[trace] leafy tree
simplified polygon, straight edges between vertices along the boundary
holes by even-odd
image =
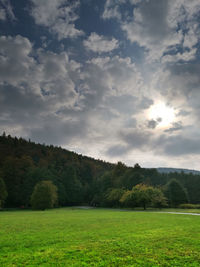
[[[34,190],[31,196],[31,204],[33,208],[34,209],[38,209],[43,210],[47,208],[53,208],[57,202],[57,188],[51,181],[45,180],[47,181],[42,181],[36,184],[34,188]]]
[[[0,177],[0,208],[3,208],[3,206],[8,194],[7,193],[6,186],[3,179]]]
[[[120,200],[125,191],[126,190],[124,190],[120,188],[113,188],[109,190],[106,195],[106,202],[111,206],[119,206],[121,204]]]
[[[152,203],[154,207],[158,208],[167,207],[167,200],[162,191],[160,191],[162,190],[158,188],[154,188]]]
[[[166,204],[166,200],[161,190],[157,188],[143,184],[138,184],[131,189],[133,190],[127,190],[123,195],[120,200],[120,202],[124,204],[125,206],[134,207],[139,206],[143,206],[144,210],[146,209],[147,205],[153,205],[159,207],[165,206]]]
[[[30,197],[33,192],[34,188],[34,186],[38,183],[43,180],[49,180],[54,181],[55,176],[54,175],[49,169],[36,167],[28,170],[27,170],[26,174],[26,178],[24,182],[21,187],[21,200],[22,198],[21,204],[27,207],[30,206]],[[41,178],[42,176],[42,180]],[[56,185],[57,187],[57,184]]]
[[[170,206],[175,207],[176,207],[181,204],[189,202],[188,195],[186,190],[182,185],[180,182],[175,179],[171,179],[173,180],[170,180],[166,187],[166,189],[165,193],[169,201]]]
[[[147,205],[151,203],[153,201],[154,193],[154,188],[152,186],[148,186],[144,184],[139,184],[132,188],[132,190],[134,195],[135,195],[136,201],[138,205],[142,205],[145,211]]]
[[[126,207],[136,207],[137,203],[136,197],[132,190],[128,190],[126,191],[125,191],[120,200],[120,203]]]

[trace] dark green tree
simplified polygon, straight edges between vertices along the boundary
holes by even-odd
[[[0,177],[0,208],[3,208],[4,204],[8,194],[7,193],[6,186],[3,179]]]
[[[171,179],[173,180],[170,180],[166,187],[165,194],[169,201],[169,205],[172,207],[176,207],[181,204],[189,202],[188,195],[186,190],[182,185],[180,182],[175,179]]]
[[[33,209],[45,210],[45,209],[49,208],[53,208],[57,203],[57,188],[51,181],[45,180],[47,181],[42,181],[36,184],[34,188],[34,190],[31,196],[31,204]]]

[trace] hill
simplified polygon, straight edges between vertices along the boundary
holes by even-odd
[[[191,173],[196,175],[200,175],[200,171],[187,169],[175,168],[168,168],[164,167],[160,167],[156,169],[158,170],[157,171],[160,173],[176,173],[174,172],[179,173],[185,173],[189,174]]]
[[[112,202],[108,201],[108,194],[113,189],[130,190],[135,186],[141,183],[153,186],[159,186],[163,191],[171,179],[176,179],[184,187],[188,194],[191,203],[200,203],[200,175],[191,173],[181,172],[161,172],[156,169],[149,169],[141,168],[138,163],[133,167],[127,167],[124,163],[113,164],[100,160],[98,160],[69,151],[60,147],[56,147],[52,145],[38,144],[25,139],[8,136],[4,133],[0,138],[0,177],[5,184],[8,195],[5,204],[6,207],[19,207],[21,206],[30,207],[30,198],[35,185],[42,180],[49,180],[58,187],[58,205],[61,206],[86,204],[91,205],[109,206],[116,205],[116,202]],[[178,170],[170,168],[169,170]]]

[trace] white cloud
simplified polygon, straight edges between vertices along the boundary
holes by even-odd
[[[149,1],[145,1],[141,3],[138,7],[134,9],[133,20],[122,24],[122,28],[127,34],[128,39],[132,42],[137,42],[141,46],[146,47],[149,51],[149,56],[151,60],[158,59],[162,56],[163,52],[165,51],[166,47],[178,44],[181,42],[179,33],[177,33],[175,29],[169,26],[167,22],[167,18],[169,7],[169,1],[165,0],[160,0],[159,2],[155,0],[151,0]]]
[[[84,41],[84,45],[87,49],[100,54],[100,53],[109,52],[114,50],[118,48],[119,46],[118,40],[117,40],[114,38],[108,38],[104,36],[100,35],[96,34],[98,33],[92,32],[94,33],[91,33],[87,40]]]
[[[187,62],[188,61],[194,60],[196,57],[197,48],[194,48],[189,51],[186,51],[182,53],[179,52],[173,55],[169,55],[169,54],[165,56],[163,56],[161,60],[162,60],[162,63],[171,62],[183,61]]]
[[[44,26],[48,28],[50,32],[56,34],[59,40],[66,38],[73,38],[79,36],[83,34],[83,31],[77,29],[74,22],[78,19],[78,15],[76,13],[77,8],[78,8],[80,3],[79,0],[77,0],[70,2],[66,0],[31,0],[33,4],[32,11],[31,9],[31,14],[34,18],[36,24]]]
[[[139,94],[142,83],[142,78],[134,63],[132,63],[130,58],[122,58],[118,56],[112,57],[100,57],[94,58],[86,63],[84,67],[79,63],[69,59],[67,52],[55,53],[41,49],[35,49],[30,41],[26,38],[19,35],[15,37],[0,36],[0,43],[1,64],[0,69],[0,84],[1,96],[0,100],[1,124],[8,130],[11,124],[17,132],[25,133],[33,138],[41,141],[45,140],[53,143],[58,143],[60,138],[60,143],[73,139],[76,144],[80,139],[80,134],[82,134],[81,140],[85,139],[86,145],[91,138],[95,144],[97,141],[110,144],[117,140],[116,134],[123,126],[129,112],[134,114],[150,105],[149,99],[144,98],[143,93]],[[49,133],[48,138],[44,138],[48,131]],[[106,113],[107,121],[104,119]],[[55,134],[55,142],[53,141]]]
[[[191,27],[188,31],[186,35],[185,33],[183,45],[185,47],[191,48],[196,45],[198,41],[197,28],[196,26],[198,25],[194,25],[194,27]]]
[[[23,37],[19,35],[15,36],[17,37],[5,36],[0,36],[0,56],[1,60],[0,71],[0,80],[13,85],[14,86],[15,86],[20,82],[26,81],[27,77],[30,73],[32,69],[31,69],[34,65],[34,61],[33,57],[29,56],[32,50],[32,45],[28,39]]]
[[[102,15],[102,18],[105,19],[110,19],[112,18],[121,19],[121,14],[119,10],[119,6],[121,3],[122,2],[126,2],[122,0],[123,1],[118,1],[118,2],[117,4],[115,0],[106,0],[104,7],[104,11]]]
[[[75,73],[80,69],[80,64],[69,60],[67,53],[63,52],[58,54],[40,49],[38,50],[34,50],[31,43],[28,39],[18,35],[17,37],[3,36],[0,37],[0,51],[1,55],[0,76],[0,83],[15,86],[22,92],[26,93],[27,90],[45,99],[48,99],[49,103],[53,104],[53,110],[64,104],[72,106],[76,100],[77,94],[75,90],[75,85],[71,77],[75,77]],[[37,55],[37,61],[33,56],[33,54]]]
[[[6,14],[5,9],[1,8],[0,9],[0,20],[4,21],[5,19],[6,21]]]
[[[11,5],[9,0],[0,0],[0,3],[2,7],[0,10],[0,19],[2,20],[6,20],[7,18],[11,20],[16,20],[15,14],[14,14],[13,10],[12,5]]]
[[[141,89],[143,85],[143,81],[140,73],[137,69],[134,63],[132,63],[130,58],[129,57],[125,58],[122,58],[118,56],[113,56],[115,57],[100,57],[94,58],[89,62],[99,67],[104,73],[105,78],[104,79],[104,84],[105,82],[108,89],[109,87],[109,94],[120,95],[129,94],[135,96],[133,95],[141,96],[143,93]]]
[[[198,19],[195,20],[195,16],[200,9],[200,5],[199,1],[195,0],[191,1],[191,6],[190,2],[177,0],[176,1],[162,0],[159,1],[153,0],[146,1],[146,0],[139,4],[136,8],[134,8],[132,21],[124,21],[121,25],[122,28],[126,33],[129,40],[134,43],[135,42],[141,46],[147,49],[148,53],[147,53],[149,61],[159,60],[162,55],[167,52],[168,48],[177,45],[181,46],[183,41],[183,46],[191,49],[197,43],[198,39],[197,37],[198,33],[196,24]]]

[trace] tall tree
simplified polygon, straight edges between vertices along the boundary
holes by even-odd
[[[166,187],[166,192],[165,190],[166,197],[167,197],[169,201],[169,205],[172,207],[176,207],[181,204],[189,202],[188,195],[186,190],[182,185],[180,182],[175,179],[171,179],[173,180],[170,180]]]
[[[0,177],[0,208],[3,208],[3,206],[8,194],[7,193],[6,186],[3,179]]]

